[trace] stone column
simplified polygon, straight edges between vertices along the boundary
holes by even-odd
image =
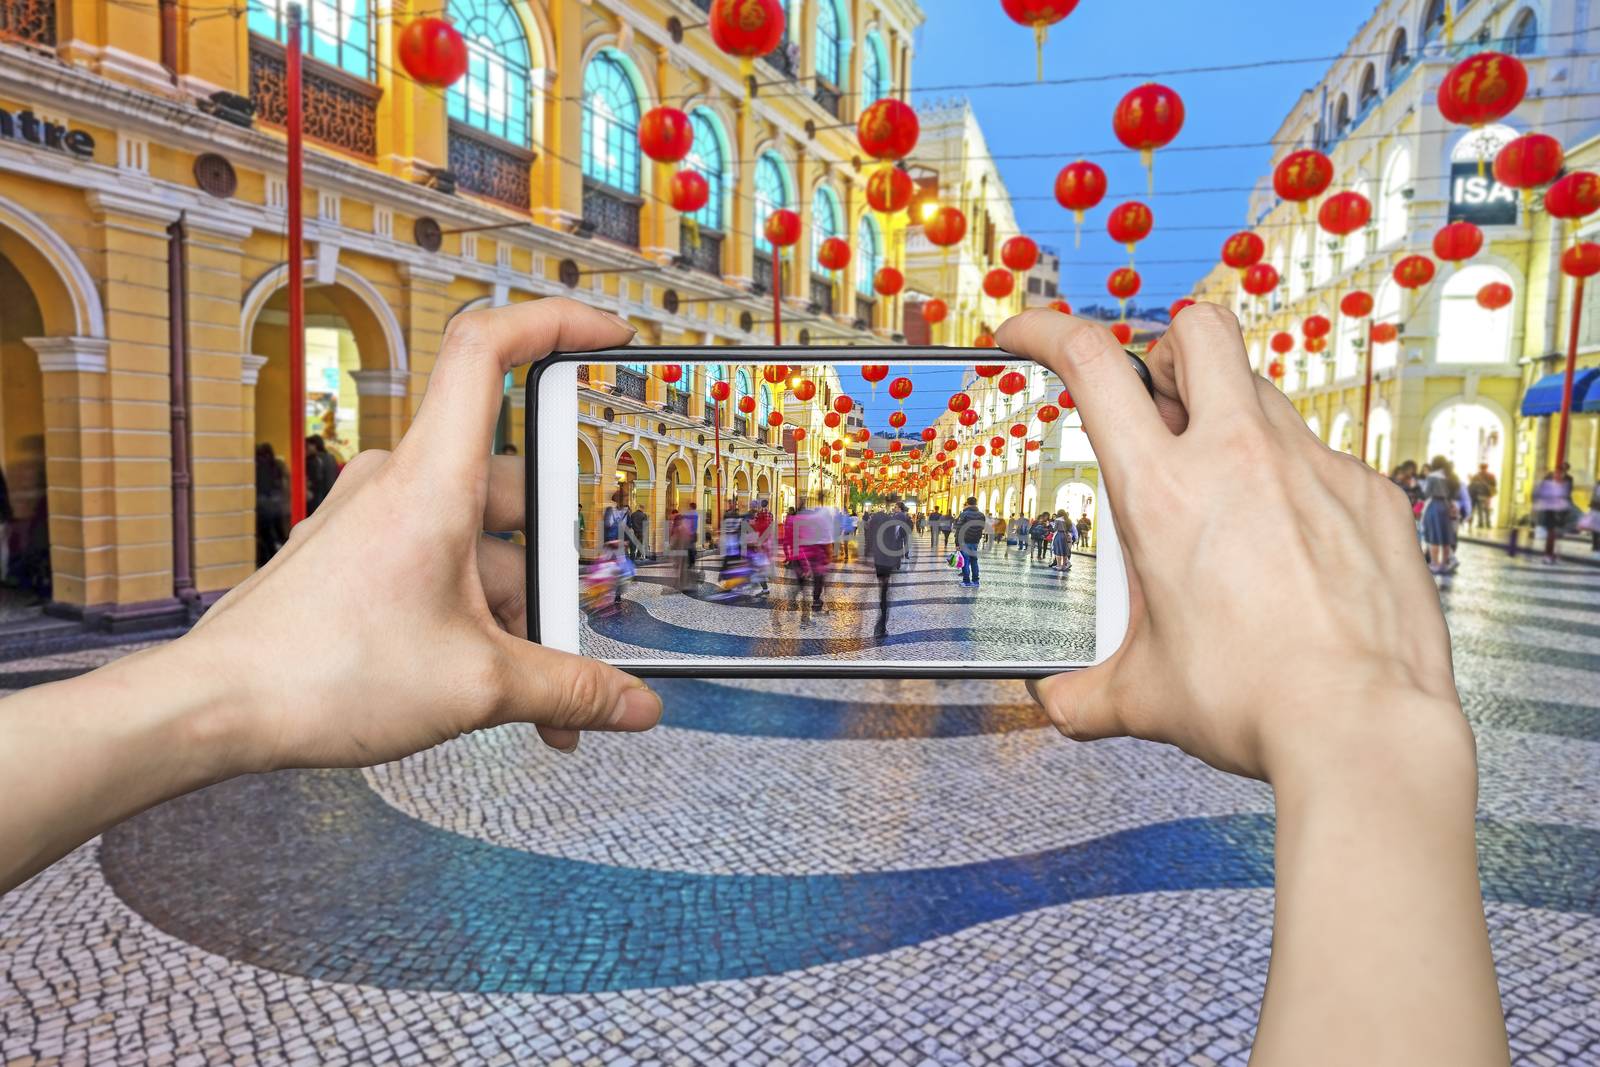
[[[110,602],[115,596],[113,486],[106,425],[106,380],[108,340],[84,337],[25,338],[38,357],[42,378],[45,434],[44,453],[54,602],[78,611],[90,605]]]
[[[419,406],[441,344],[445,328],[454,309],[446,289],[454,279],[453,273],[441,267],[401,264],[400,271],[403,286],[401,307],[403,336],[409,361],[410,383],[400,403],[403,410],[400,432],[408,427]]]
[[[398,443],[409,420],[410,371],[395,369],[351,370],[351,377],[355,380],[359,406],[358,417],[358,439],[361,449],[379,449],[392,450]]]

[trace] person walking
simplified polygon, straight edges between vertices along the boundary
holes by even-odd
[[[834,530],[834,519],[820,494],[811,506],[802,510],[796,518],[794,535],[800,581],[796,588],[802,610],[802,623],[809,623],[811,612],[824,613],[823,590],[826,576],[830,569]],[[803,588],[808,582],[811,588],[811,597],[807,599]]]
[[[998,551],[1006,536],[1007,523],[1002,515],[996,515],[988,529],[989,538],[988,546],[991,553]]]
[[[930,513],[927,524],[930,540],[930,553],[935,552],[938,547],[939,534],[942,517],[938,508],[934,508]]]
[[[770,596],[770,582],[773,576],[773,561],[776,557],[776,534],[774,518],[765,498],[757,501],[749,524],[752,544],[751,555],[752,569],[752,579],[760,583],[760,596]]]
[[[1076,526],[1077,532],[1077,540],[1080,547],[1085,551],[1089,549],[1092,524],[1086,510],[1080,516]]]
[[[628,541],[628,551],[630,556],[636,563],[647,559],[646,538],[649,524],[648,515],[637,502],[628,519],[629,536]]]
[[[1053,558],[1051,568],[1064,572],[1071,569],[1070,555],[1070,542],[1076,539],[1073,527],[1064,510],[1058,510],[1051,525],[1052,533],[1051,541]]]
[[[889,510],[871,512],[867,517],[864,525],[865,555],[874,566],[880,589],[879,614],[874,632],[877,637],[886,637],[890,602],[890,588],[892,577],[905,560],[910,548],[912,527],[903,504],[897,496],[891,496]]]
[[[1448,459],[1438,455],[1430,464],[1428,472],[1423,481],[1422,494],[1425,502],[1422,517],[1423,540],[1427,548],[1430,571],[1436,575],[1449,573],[1448,562],[1450,547],[1454,539],[1454,525],[1457,514],[1456,496],[1460,486],[1450,469]]]
[[[276,456],[270,443],[263,442],[257,446],[255,456],[257,547],[257,566],[264,566],[288,539],[288,490],[286,472],[283,464]],[[11,522],[9,502],[7,502],[5,520],[7,526]],[[0,565],[0,575],[5,574],[5,568]]]
[[[980,573],[978,551],[986,526],[986,516],[978,509],[976,497],[968,497],[963,510],[953,523],[958,549],[962,557],[962,567],[961,586],[966,587],[977,587],[980,583]]]
[[[1029,527],[1029,533],[1033,549],[1033,560],[1037,562],[1044,562],[1047,546],[1048,524],[1048,516],[1041,515],[1034,518]]]
[[[955,526],[955,519],[952,514],[947,513],[942,517],[940,528],[942,539],[942,550],[948,551],[951,539]]]
[[[1472,525],[1474,529],[1488,529],[1490,524],[1490,504],[1497,491],[1497,482],[1487,463],[1483,463],[1469,481],[1468,488],[1472,510]]]
[[[306,470],[307,516],[313,514],[330,492],[338,475],[338,463],[334,456],[327,452],[323,437],[318,434],[307,435],[305,460]]]
[[[1534,514],[1536,526],[1545,529],[1545,550],[1544,561],[1548,564],[1556,563],[1556,544],[1565,526],[1571,504],[1570,481],[1561,477],[1556,470],[1549,470],[1536,486],[1533,495]]]

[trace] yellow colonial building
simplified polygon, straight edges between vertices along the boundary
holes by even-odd
[[[0,458],[15,513],[10,547],[43,561],[53,612],[116,628],[183,618],[248,575],[256,564],[254,453],[262,443],[284,456],[292,436],[319,431],[339,457],[396,443],[419,404],[447,321],[464,309],[570,294],[630,319],[646,343],[731,346],[772,340],[773,264],[760,224],[779,205],[800,211],[804,232],[781,283],[785,342],[842,342],[894,337],[900,309],[871,295],[871,272],[900,258],[900,224],[866,212],[853,121],[862,101],[905,92],[921,10],[910,0],[789,0],[788,40],[754,69],[755,94],[706,36],[704,0],[445,0],[323,0],[307,7],[305,46],[307,396],[288,395],[286,281],[285,58],[288,6],[280,0],[231,5],[219,0],[0,0]],[[594,379],[591,433],[589,479],[650,481],[662,510],[677,492],[704,495],[704,467],[690,446],[705,428],[697,383],[686,401],[657,381],[638,391],[615,370]],[[685,109],[697,132],[690,164],[710,180],[711,201],[690,221],[668,205],[670,171],[639,156],[638,117],[661,103]],[[442,9],[469,40],[469,74],[446,91],[420,87],[397,69],[395,37],[416,12]],[[748,435],[740,469],[752,492],[775,474],[777,450]],[[849,237],[856,255],[841,279],[816,267],[815,246],[828,235]],[[501,435],[521,442],[521,390],[509,380]]]

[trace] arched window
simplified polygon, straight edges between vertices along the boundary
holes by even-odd
[[[525,146],[531,143],[529,117],[530,81],[530,52],[523,25],[507,0],[451,0],[448,11],[455,26],[468,45],[468,68],[466,74],[446,91],[448,116],[513,144]]]
[[[764,387],[759,390],[759,416],[763,427],[768,426],[768,418],[774,409],[773,390],[769,387]]]
[[[1304,227],[1299,227],[1294,234],[1291,247],[1290,260],[1287,266],[1290,297],[1291,301],[1298,300],[1306,291],[1306,280],[1310,264],[1310,250],[1308,246],[1308,230]]]
[[[1368,226],[1363,226],[1342,239],[1343,245],[1342,269],[1347,272],[1360,265],[1368,253]],[[1352,190],[1370,201],[1371,197],[1370,183],[1362,179],[1353,184]]]
[[[1282,243],[1278,243],[1269,254],[1267,258],[1276,271],[1281,283],[1273,289],[1269,298],[1269,306],[1274,312],[1282,307],[1285,287],[1284,282],[1288,279],[1285,247]]]
[[[772,247],[764,234],[765,221],[774,211],[791,206],[790,185],[786,166],[774,152],[766,152],[757,160],[754,184],[754,222],[753,229],[755,250],[771,255]]]
[[[1333,262],[1332,245],[1335,239],[1318,227],[1311,232],[1311,240],[1313,248],[1313,284],[1320,286],[1327,282],[1333,275]]]
[[[1409,194],[1411,183],[1411,163],[1408,151],[1402,147],[1397,147],[1390,156],[1385,172],[1381,200],[1379,206],[1379,230],[1378,243],[1381,248],[1403,239],[1407,231]]]
[[[1375,469],[1381,472],[1387,472],[1390,468],[1390,444],[1393,432],[1393,420],[1387,408],[1379,407],[1369,411],[1366,432],[1368,460]]]
[[[742,368],[737,371],[736,379],[735,402],[752,395],[752,380],[748,371]]]
[[[1396,31],[1386,64],[1386,83],[1391,90],[1394,86],[1397,80],[1407,70],[1409,59],[1407,52],[1408,39],[1405,31],[1402,27]]]
[[[1376,292],[1373,322],[1399,325],[1401,313],[1401,290],[1391,276],[1385,279]],[[1389,369],[1396,365],[1400,346],[1398,341],[1374,345],[1372,353],[1372,365],[1374,372]]]
[[[1446,0],[1429,0],[1421,25],[1419,36],[1422,49],[1442,35],[1445,22],[1445,10]]]
[[[1314,388],[1325,384],[1329,378],[1328,358],[1329,354],[1325,348],[1323,352],[1315,353],[1308,353],[1306,359],[1306,384],[1308,388]],[[1326,311],[1322,309],[1316,309],[1315,313],[1326,315]]]
[[[822,244],[827,238],[840,236],[842,228],[842,213],[836,196],[828,186],[819,184],[814,194],[811,209],[813,270],[820,273],[826,273],[819,260],[819,255]]]
[[[1369,62],[1364,69],[1359,88],[1357,108],[1358,114],[1363,114],[1378,101],[1379,94],[1377,86],[1376,67]]]
[[[637,194],[640,187],[640,155],[637,132],[640,119],[638,95],[624,59],[612,50],[606,49],[595,55],[585,72],[582,129],[582,169],[584,176],[626,193]]]
[[[1506,428],[1499,415],[1484,404],[1455,400],[1432,414],[1427,431],[1426,456],[1442,455],[1451,461],[1458,474],[1475,471],[1480,464],[1487,464],[1492,472],[1502,472],[1503,450],[1507,439]]]
[[[1502,270],[1491,265],[1477,264],[1460,268],[1445,282],[1440,299],[1435,363],[1505,363],[1511,360],[1510,348],[1513,318],[1516,313],[1511,307],[1489,312],[1477,304],[1476,295],[1483,286],[1492,282],[1511,283],[1512,279]]]
[[[856,258],[857,268],[857,291],[869,297],[874,295],[874,277],[883,264],[882,242],[877,222],[870,213],[864,213],[858,225]]]
[[[679,364],[681,372],[679,379],[675,382],[670,383],[670,389],[680,393],[687,393],[691,387],[693,376],[693,367],[686,364]]]
[[[866,37],[862,60],[862,97],[858,110],[863,109],[877,100],[890,96],[892,92],[890,65],[887,50],[881,37],[877,31],[872,31]]]
[[[1519,56],[1536,54],[1538,44],[1538,29],[1536,13],[1529,7],[1520,12],[1513,21],[1505,43],[1507,52]]]
[[[1350,103],[1348,94],[1341,94],[1337,103],[1335,123],[1335,137],[1342,137],[1348,130],[1351,122]]]
[[[1333,376],[1335,380],[1347,379],[1355,376],[1360,366],[1361,349],[1357,347],[1359,342],[1364,343],[1367,335],[1367,321],[1340,313],[1334,341],[1335,361]]]
[[[1319,416],[1314,412],[1309,414],[1305,417],[1305,421],[1308,428],[1319,440],[1322,439],[1321,421]]]
[[[846,49],[843,30],[844,18],[837,5],[837,0],[818,0],[815,41],[815,72],[818,77],[836,87],[841,85],[842,72],[846,69],[845,56]]]
[[[1451,163],[1468,162],[1492,161],[1502,148],[1519,135],[1517,130],[1507,125],[1495,123],[1473,128],[1460,137],[1451,150]],[[1506,199],[1511,199],[1513,194],[1500,186]]]
[[[302,23],[302,50],[310,57],[338,68],[363,79],[371,80],[375,73],[373,30],[374,23],[371,0],[319,0],[306,6]],[[288,0],[257,0],[248,5],[248,27],[250,31],[281,43],[286,41]]]
[[[685,160],[685,167],[696,171],[706,180],[709,187],[709,196],[705,206],[690,216],[703,227],[719,231],[724,228],[724,207],[731,179],[725,164],[727,156],[721,123],[714,112],[706,108],[698,108],[690,114],[694,137],[692,150]]]
[[[1352,454],[1355,450],[1353,430],[1353,419],[1349,411],[1339,411],[1331,421],[1328,445],[1335,450]]]

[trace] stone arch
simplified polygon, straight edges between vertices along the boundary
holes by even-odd
[[[650,72],[655,61],[637,51],[639,42],[635,40],[629,48],[622,47],[616,34],[607,33],[595,36],[587,42],[578,68],[580,83],[591,62],[603,51],[611,51],[620,62],[632,83],[638,97],[641,114],[654,106],[658,96]]]
[[[651,450],[629,439],[618,446],[613,458],[619,464],[624,455],[632,454],[637,483],[640,487],[652,487],[656,481],[656,469]]]
[[[758,496],[766,497],[770,498],[772,491],[772,483],[768,474],[764,471],[757,475],[755,488]]]
[[[72,336],[102,339],[106,336],[103,306],[92,276],[72,248],[36,214],[12,200],[0,196],[0,253],[10,259],[27,278],[40,307],[45,331],[49,336]]]
[[[599,451],[589,435],[580,431],[578,435],[578,467],[580,482],[587,478],[592,479],[599,479],[602,464]]]
[[[410,370],[402,328],[392,308],[372,283],[353,270],[339,266],[332,286],[308,285],[307,289],[342,289],[351,294],[355,299],[334,298],[341,312],[353,321],[360,319],[380,336],[387,354],[389,367],[396,370]],[[247,339],[251,336],[261,313],[272,296],[287,285],[288,265],[279,264],[260,277],[247,292],[241,304],[240,336]],[[305,272],[307,278],[315,275],[315,261],[307,260]]]
[[[1469,400],[1460,396],[1448,398],[1433,407],[1424,418],[1420,443],[1422,450],[1419,460],[1430,459],[1437,454],[1444,454],[1454,464],[1459,477],[1465,482],[1479,464],[1486,462],[1499,481],[1505,484],[1511,415],[1495,401],[1480,394]],[[1497,506],[1504,494],[1500,494],[1495,501]]]
[[[1354,455],[1358,450],[1358,443],[1356,439],[1356,419],[1349,408],[1342,408],[1331,418],[1328,440],[1329,448]]]
[[[1096,489],[1091,483],[1078,479],[1069,479],[1056,488],[1055,501],[1052,511],[1065,510],[1074,521],[1087,510],[1092,512]]]

